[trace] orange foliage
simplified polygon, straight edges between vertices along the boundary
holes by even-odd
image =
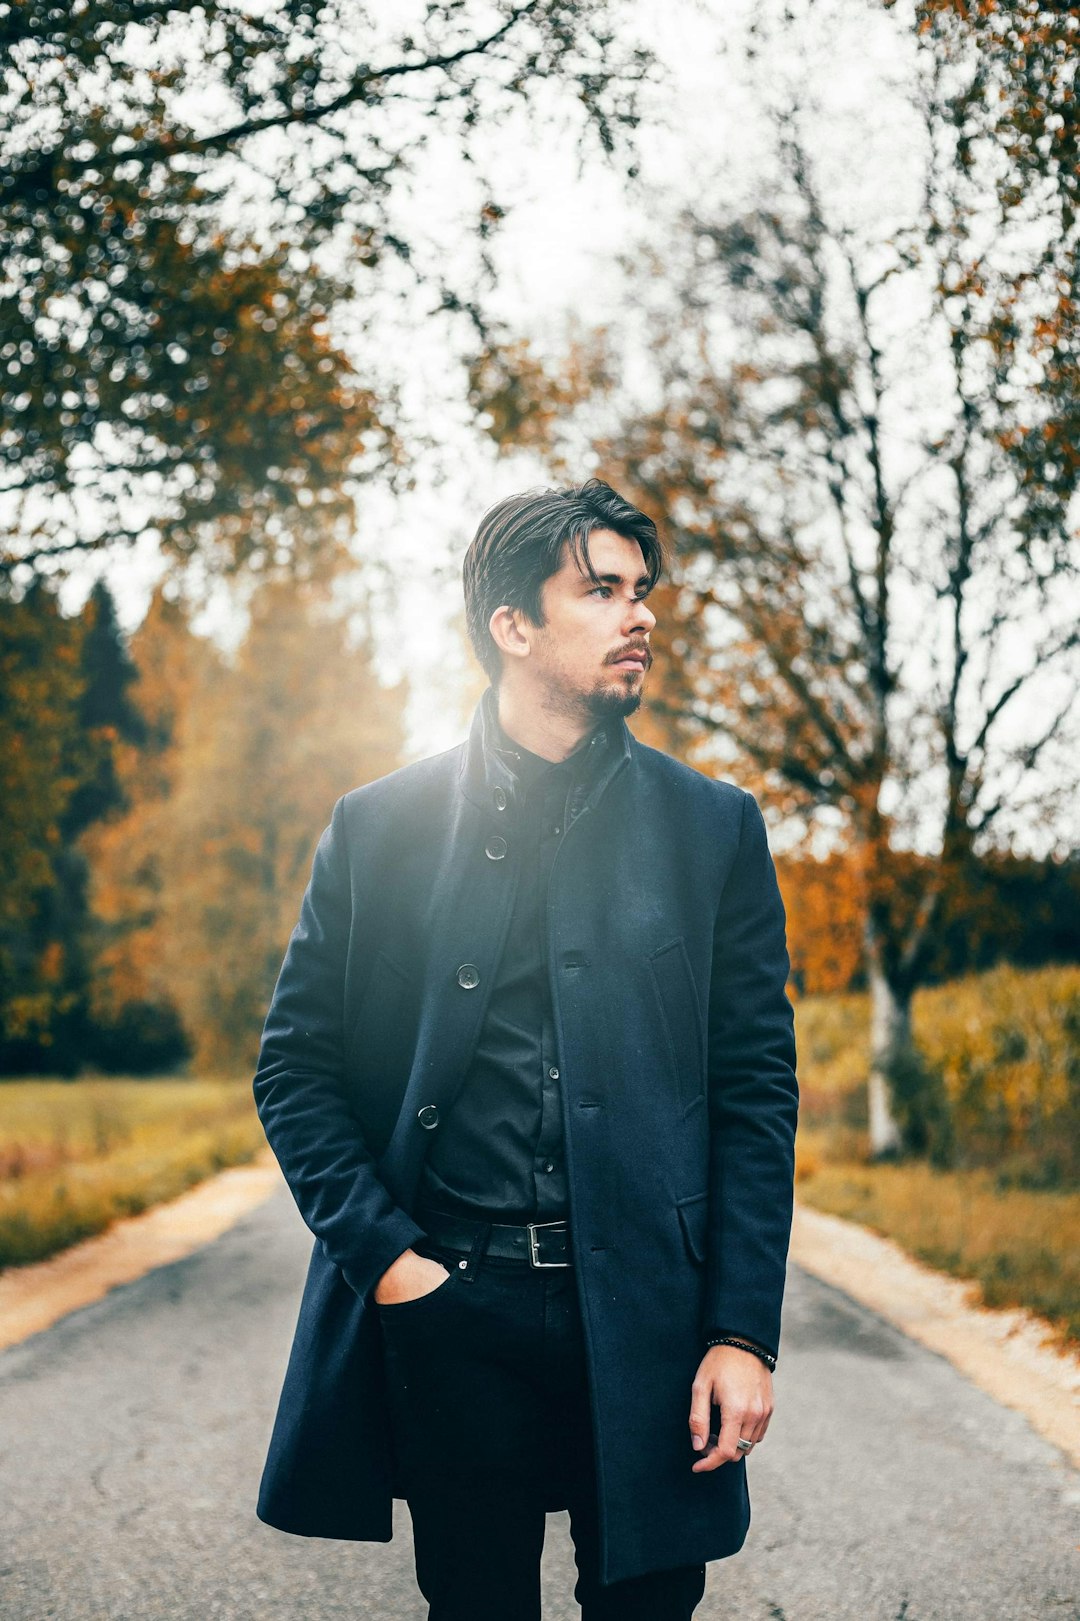
[[[863,935],[864,905],[857,863],[850,852],[836,852],[823,859],[780,856],[775,862],[788,920],[788,939],[794,986],[803,995],[834,994],[852,989],[859,981],[863,965]]]
[[[250,630],[232,666],[191,632],[178,611],[158,599],[132,645],[142,679],[134,694],[161,743],[156,753],[128,755],[125,781],[132,807],[124,818],[96,831],[92,853],[95,908],[113,932],[99,959],[94,990],[96,1014],[113,1016],[127,1001],[169,1002],[178,1009],[201,1072],[236,1071],[252,1063],[278,967],[297,914],[316,841],[339,794],[400,765],[402,692],[377,685],[365,646],[349,646],[345,624],[330,615],[321,589],[302,580],[268,580],[253,603]]]

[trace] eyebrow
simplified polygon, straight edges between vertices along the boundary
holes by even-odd
[[[624,576],[618,573],[606,573],[596,575],[596,582],[614,584],[624,583]],[[650,582],[649,574],[643,574],[634,582],[637,587],[648,586]]]

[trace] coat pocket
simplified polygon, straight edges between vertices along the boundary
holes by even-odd
[[[684,1116],[705,1100],[704,1073],[704,1043],[699,1002],[684,941],[681,936],[650,954],[649,964],[674,1070],[677,1096]]]
[[[685,1198],[677,1203],[677,1210],[687,1249],[692,1259],[703,1265],[706,1259],[708,1202],[708,1191]]]

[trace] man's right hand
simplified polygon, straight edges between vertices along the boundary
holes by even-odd
[[[419,1255],[413,1249],[406,1249],[379,1278],[374,1291],[374,1298],[378,1304],[394,1304],[417,1298],[436,1289],[450,1277],[450,1271],[439,1262]]]

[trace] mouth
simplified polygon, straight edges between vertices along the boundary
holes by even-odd
[[[644,653],[625,655],[614,662],[614,667],[644,671],[647,661]]]

